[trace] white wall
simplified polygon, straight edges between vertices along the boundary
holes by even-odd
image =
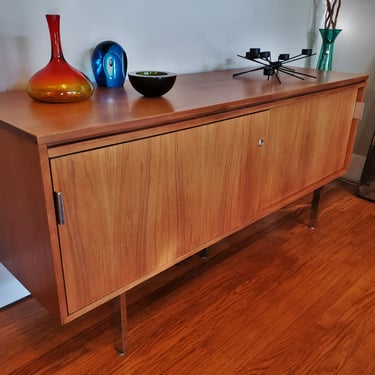
[[[274,57],[283,52],[298,53],[301,48],[310,47],[319,52],[320,38],[317,32],[323,18],[324,0],[188,0],[138,0],[133,2],[122,0],[103,1],[95,0],[0,0],[0,91],[24,88],[31,75],[47,63],[50,56],[50,49],[47,25],[44,17],[47,12],[61,14],[61,30],[64,55],[72,65],[82,70],[92,78],[90,63],[91,50],[101,41],[111,39],[121,44],[127,52],[130,70],[143,69],[162,69],[182,73],[249,66],[245,61],[236,57],[236,53],[242,53],[252,46],[272,51]],[[335,45],[334,70],[375,74],[375,28],[373,18],[375,14],[375,0],[362,0],[352,1],[344,0],[338,26],[344,28]],[[362,121],[354,151],[365,156],[374,127],[375,103],[375,84],[371,77],[367,95],[367,104],[364,121]],[[313,58],[309,63],[313,68],[317,58]]]
[[[243,52],[252,46],[274,50],[276,56],[277,50],[297,51],[306,45],[307,20],[309,16],[309,9],[304,1],[244,0],[188,0],[138,0],[133,2],[121,0],[104,1],[94,0],[40,0],[31,2],[26,0],[0,0],[0,91],[16,88],[23,88],[31,74],[48,62],[50,50],[47,25],[44,17],[45,13],[57,13],[61,15],[61,27],[62,41],[65,57],[73,65],[91,74],[90,63],[90,53],[98,42],[109,39],[119,42],[127,52],[130,70],[147,68],[164,69],[179,73],[227,68],[244,65],[235,54]],[[291,22],[287,10],[293,6],[295,14],[300,15]]]
[[[359,0],[353,1],[343,0],[342,12],[340,18],[340,26],[343,30],[335,46],[334,70],[365,73],[370,75],[366,93],[366,106],[363,121],[361,121],[354,150],[355,154],[366,155],[370,145],[373,134],[375,130],[375,0]]]

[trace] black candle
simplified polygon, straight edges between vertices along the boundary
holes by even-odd
[[[290,56],[289,54],[285,53],[284,54],[280,54],[279,56],[279,60],[288,60]]]
[[[260,48],[250,48],[248,53],[247,51],[246,54],[246,58],[250,59],[254,59],[259,58],[260,50]]]
[[[311,56],[312,54],[312,49],[302,49],[301,53],[302,55]]]

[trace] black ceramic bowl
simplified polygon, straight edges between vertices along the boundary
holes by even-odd
[[[167,93],[173,86],[176,80],[176,75],[175,73],[159,71],[135,71],[128,73],[129,80],[132,85],[138,92],[147,97],[156,97],[161,96]]]

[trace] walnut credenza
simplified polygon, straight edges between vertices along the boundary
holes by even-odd
[[[120,351],[126,350],[126,291],[138,284],[300,197],[316,190],[344,173],[349,165],[356,130],[360,116],[367,76],[332,72],[316,72],[318,79],[297,80],[292,77],[283,78],[282,84],[255,74],[233,79],[231,70],[179,76],[172,91],[162,98],[142,98],[127,84],[121,89],[98,89],[90,100],[69,104],[44,104],[33,101],[23,91],[0,93],[0,260],[61,323],[66,323],[107,301],[116,298],[120,301],[123,322]]]

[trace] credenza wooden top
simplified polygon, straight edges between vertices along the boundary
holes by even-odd
[[[127,80],[124,87],[114,89],[98,88],[93,96],[88,100],[76,103],[62,104],[39,103],[31,99],[25,91],[15,91],[0,93],[0,125],[10,127],[33,139],[37,144],[56,145],[86,139],[143,129],[225,112],[319,92],[355,84],[365,84],[368,75],[320,71],[297,68],[298,71],[316,75],[318,79],[308,78],[301,80],[281,74],[281,85],[274,77],[269,80],[260,72],[253,72],[232,79],[232,74],[242,69],[178,75],[173,89],[161,98],[145,98],[135,91]]]

